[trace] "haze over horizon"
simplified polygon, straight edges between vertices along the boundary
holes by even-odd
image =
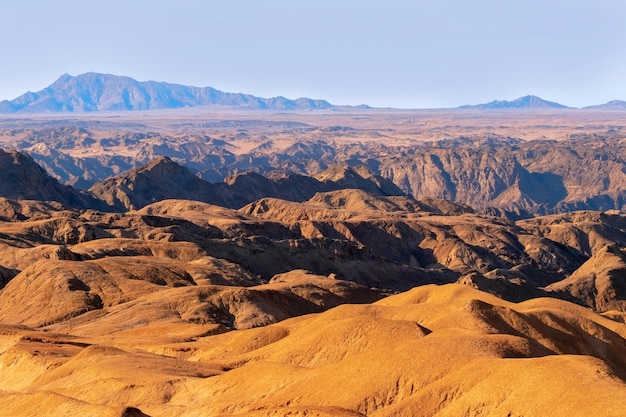
[[[89,71],[128,76],[141,81],[153,80],[251,94],[262,97],[283,96],[289,98],[308,97],[348,105],[367,104],[376,107],[416,108],[454,107],[498,100],[512,100],[529,94],[577,108],[626,98],[626,89],[622,76],[626,69],[626,59],[615,46],[626,42],[626,30],[622,21],[626,13],[626,4],[612,0],[594,2],[554,0],[548,4],[535,0],[514,4],[488,0],[469,3],[458,0],[408,3],[395,0],[382,4],[375,2],[332,2],[324,0],[307,5],[278,0],[261,3],[243,0],[215,4],[193,0],[146,6],[116,0],[86,4],[73,0],[54,0],[0,5],[0,35],[3,39],[3,59],[0,68],[0,100],[11,100],[29,91],[40,91],[64,73],[78,75]]]

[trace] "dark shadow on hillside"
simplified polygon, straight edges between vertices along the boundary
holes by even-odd
[[[567,190],[564,184],[561,176],[549,172],[543,173],[530,172],[527,178],[527,181],[522,181],[520,184],[520,188],[522,192],[530,197],[535,203],[554,205],[565,198],[567,195]]]

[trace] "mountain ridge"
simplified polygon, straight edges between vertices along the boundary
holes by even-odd
[[[491,110],[520,109],[568,109],[569,107],[562,104],[542,99],[542,98],[532,95],[527,95],[511,101],[503,100],[496,100],[486,103],[471,105],[466,105],[458,107],[458,109],[468,109]]]
[[[96,183],[88,190],[94,197],[106,202],[112,208],[122,211],[141,208],[151,203],[167,199],[180,199],[195,200],[230,208],[239,208],[261,198],[268,197],[282,198],[293,201],[303,201],[312,197],[315,193],[352,188],[360,189],[376,195],[400,196],[405,194],[391,182],[373,174],[364,167],[333,167],[335,176],[331,178],[324,178],[326,171],[322,172],[320,177],[310,177],[294,174],[283,174],[275,172],[271,175],[266,176],[253,172],[243,172],[228,178],[219,183],[211,183],[196,176],[185,167],[165,156],[161,156],[140,167],[129,171],[119,176]]]
[[[608,102],[603,104],[588,106],[587,106],[582,109],[589,110],[626,110],[626,101],[618,100],[612,100]]]
[[[223,106],[250,109],[295,110],[326,109],[333,106],[326,101],[303,98],[292,100],[282,97],[262,98],[247,94],[225,92],[209,87],[198,87],[154,81],[138,81],[130,77],[96,73],[87,73],[76,76],[64,74],[49,86],[37,92],[28,92],[12,100],[0,101],[0,113],[88,112],[103,111],[155,110],[202,106]]]
[[[11,100],[0,100],[0,114],[7,113],[89,112],[104,111],[141,111],[173,109],[202,106],[216,106],[254,110],[301,110],[330,109],[338,107],[325,100],[303,97],[295,99],[289,99],[282,96],[267,98],[258,97],[250,94],[226,92],[210,87],[200,87],[152,80],[139,81],[127,76],[89,72],[73,76],[65,73],[44,89],[34,92],[29,91]],[[546,100],[534,95],[526,95],[513,100],[496,100],[486,103],[459,106],[455,109],[495,110],[518,109],[577,109],[577,108]],[[619,100],[613,100],[606,103],[581,107],[588,110],[626,110],[626,102]],[[357,106],[347,106],[357,109],[372,109],[368,105],[362,104]]]

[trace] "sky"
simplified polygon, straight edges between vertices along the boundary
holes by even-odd
[[[438,108],[513,99],[530,94],[578,108],[617,99],[626,100],[626,0],[315,0],[180,0],[172,1],[104,0],[6,0],[0,4],[0,99],[13,99],[28,91],[40,91],[65,73],[72,75],[95,72],[129,76],[140,81],[154,80],[271,97],[327,99],[333,104],[404,108]]]

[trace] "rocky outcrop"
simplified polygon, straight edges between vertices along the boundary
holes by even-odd
[[[567,278],[551,285],[546,288],[552,291],[565,291],[595,310],[602,312],[613,310],[626,312],[626,255],[625,250],[615,244],[611,244],[604,247],[598,251],[578,269]]]
[[[191,199],[201,201],[206,200],[211,194],[211,185],[195,176],[186,168],[165,157],[159,157],[142,167],[132,170],[121,176],[104,181],[91,187],[88,191],[97,198],[104,201],[112,208],[119,211],[140,208],[157,201],[174,198],[185,199]]]
[[[0,149],[0,192],[0,196],[15,200],[29,200],[52,201],[60,203],[67,207],[82,208],[100,208],[104,205],[95,199],[68,186],[61,185],[57,180],[53,178],[28,155],[17,151]]]

